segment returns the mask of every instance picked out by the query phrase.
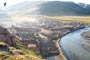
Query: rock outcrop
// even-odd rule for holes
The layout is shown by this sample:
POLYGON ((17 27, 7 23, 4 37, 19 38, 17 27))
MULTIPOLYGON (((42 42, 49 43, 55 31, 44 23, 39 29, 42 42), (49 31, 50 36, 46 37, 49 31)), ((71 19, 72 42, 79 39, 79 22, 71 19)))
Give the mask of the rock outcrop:
POLYGON ((11 33, 10 32, 8 29, 1 27, 0 28, 0 41, 3 42, 7 43, 9 46, 15 46, 16 43, 15 40, 16 37, 11 33))

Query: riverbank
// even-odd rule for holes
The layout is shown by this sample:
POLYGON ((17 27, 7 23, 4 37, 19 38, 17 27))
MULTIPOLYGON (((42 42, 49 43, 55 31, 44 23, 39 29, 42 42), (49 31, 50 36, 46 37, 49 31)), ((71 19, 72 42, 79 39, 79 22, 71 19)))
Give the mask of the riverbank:
POLYGON ((67 60, 67 59, 62 51, 62 48, 61 50, 59 43, 60 39, 59 37, 57 41, 56 39, 55 45, 56 43, 56 47, 58 47, 60 54, 57 56, 61 57, 61 60, 67 60))
POLYGON ((81 34, 81 36, 85 39, 82 43, 82 47, 86 50, 90 52, 90 31, 87 31, 81 34))
MULTIPOLYGON (((60 52, 59 57, 60 55, 61 59, 68 60, 69 59, 64 53, 66 52, 63 52, 63 47, 62 49, 59 43, 60 41, 60 37, 57 41, 56 39, 56 45, 58 48, 60 52)), ((81 27, 78 29, 74 30, 70 32, 68 32, 61 37, 61 38, 66 35, 75 31, 85 28, 86 27, 81 27)))
POLYGON ((81 36, 87 40, 90 40, 90 31, 89 31, 82 33, 81 36))
POLYGON ((88 31, 90 31, 90 28, 83 28, 85 29, 81 29, 74 32, 68 34, 63 37, 62 38, 60 41, 60 45, 62 49, 64 54, 67 54, 65 56, 69 58, 68 60, 90 60, 90 54, 89 50, 85 49, 88 48, 90 48, 89 44, 90 46, 90 44, 89 40, 83 39, 81 36, 82 33, 88 31), (87 43, 84 43, 85 48, 83 48, 82 43, 85 41, 87 41, 87 43))
POLYGON ((90 40, 84 40, 82 43, 82 47, 86 50, 90 52, 90 40))

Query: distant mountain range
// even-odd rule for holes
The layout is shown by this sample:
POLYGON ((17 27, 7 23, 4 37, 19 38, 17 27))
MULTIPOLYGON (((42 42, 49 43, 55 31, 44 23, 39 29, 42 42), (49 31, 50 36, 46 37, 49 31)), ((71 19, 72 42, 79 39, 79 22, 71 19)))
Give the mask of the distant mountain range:
POLYGON ((85 5, 87 4, 81 3, 77 4, 73 2, 69 2, 57 1, 48 1, 43 3, 37 2, 32 2, 34 3, 28 2, 26 2, 11 6, 9 10, 14 11, 22 11, 22 13, 24 9, 25 14, 37 14, 51 16, 71 16, 69 15, 73 16, 71 15, 78 16, 76 15, 85 16, 83 15, 87 16, 85 15, 90 15, 90 5, 85 5), (32 9, 34 8, 39 8, 37 9, 32 9), (37 12, 39 13, 36 13, 37 12))
POLYGON ((90 5, 87 5, 86 9, 90 11, 90 5))

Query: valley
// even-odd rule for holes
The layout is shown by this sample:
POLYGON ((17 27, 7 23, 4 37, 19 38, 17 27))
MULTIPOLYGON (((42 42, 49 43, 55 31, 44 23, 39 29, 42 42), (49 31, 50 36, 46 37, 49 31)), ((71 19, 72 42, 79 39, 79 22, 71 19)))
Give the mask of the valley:
MULTIPOLYGON (((50 1, 44 2, 30 2, 26 1, 15 5, 9 6, 7 6, 1 9, 0 14, 0 60, 80 60, 85 59, 89 60, 89 49, 88 48, 90 47, 89 45, 89 41, 87 40, 82 40, 81 35, 82 31, 86 31, 90 29, 84 30, 84 29, 88 27, 90 27, 90 16, 89 7, 90 5, 85 6, 85 4, 77 4, 73 2, 55 1, 48 2, 50 1), (81 50, 83 51, 80 53, 77 53, 78 50, 80 52, 81 50), (88 53, 88 55, 85 54, 85 52, 88 53), (80 48, 78 47, 82 48, 82 49, 78 49, 80 48), (76 53, 73 52, 75 51, 76 53), (80 54, 82 53, 82 55, 80 54), (77 33, 74 33, 75 32, 77 33), (72 34, 73 33, 75 34, 72 34)), ((89 34, 86 33, 87 37, 89 34)))

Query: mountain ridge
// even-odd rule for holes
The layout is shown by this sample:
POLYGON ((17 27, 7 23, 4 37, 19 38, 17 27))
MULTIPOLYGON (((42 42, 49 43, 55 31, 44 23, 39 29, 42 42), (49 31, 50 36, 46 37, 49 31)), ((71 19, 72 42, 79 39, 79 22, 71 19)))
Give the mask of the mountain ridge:
MULTIPOLYGON (((63 1, 47 1, 48 2, 40 3, 40 4, 38 4, 39 2, 37 2, 37 4, 36 3, 34 3, 30 5, 30 3, 29 2, 24 2, 24 3, 17 4, 16 6, 14 5, 14 9, 12 11, 16 9, 17 11, 19 10, 19 11, 22 11, 23 12, 24 9, 25 14, 28 14, 29 15, 29 14, 39 14, 39 15, 47 15, 47 16, 87 16, 90 15, 89 9, 90 10, 89 7, 86 8, 81 7, 80 5, 73 2, 63 2, 63 1), (32 10, 33 8, 38 8, 38 9, 34 9, 34 10, 32 10), (35 6, 34 4, 36 4, 35 6), (38 13, 35 13, 38 12, 38 13), (34 5, 34 6, 33 5, 34 5), (18 7, 19 6, 19 7, 18 7), (31 10, 32 10, 32 11, 31 10), (26 11, 26 12, 25 11, 26 11), (28 12, 27 12, 28 11, 28 12)), ((13 7, 13 6, 12 6, 13 7)))

